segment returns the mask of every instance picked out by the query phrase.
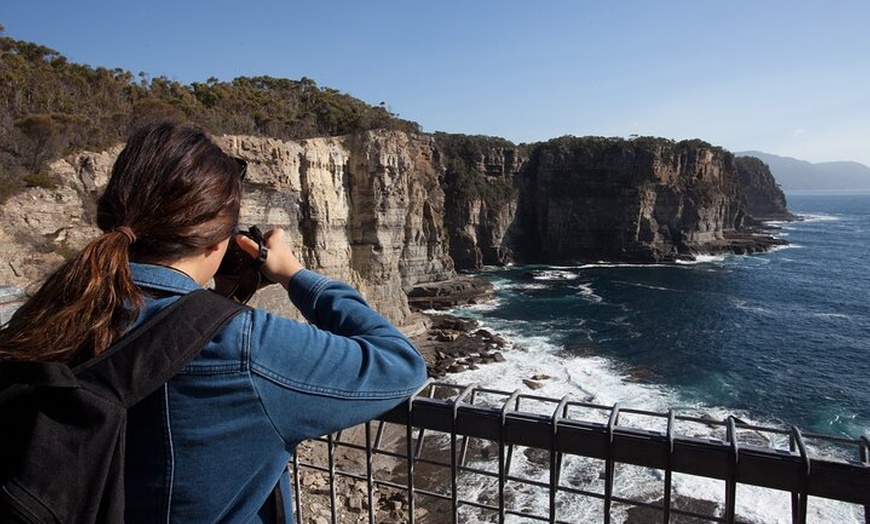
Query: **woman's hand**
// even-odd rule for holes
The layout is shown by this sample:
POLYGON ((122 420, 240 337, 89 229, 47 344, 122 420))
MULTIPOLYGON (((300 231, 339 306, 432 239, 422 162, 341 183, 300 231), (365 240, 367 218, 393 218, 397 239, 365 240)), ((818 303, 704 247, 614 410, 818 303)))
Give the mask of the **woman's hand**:
MULTIPOLYGON (((304 268, 284 241, 284 230, 277 228, 263 234, 268 252, 266 261, 260 269, 263 275, 269 279, 280 284, 286 289, 293 276, 304 268)), ((257 258, 259 254, 258 246, 255 241, 243 235, 236 235, 235 240, 241 249, 253 258, 257 258)))

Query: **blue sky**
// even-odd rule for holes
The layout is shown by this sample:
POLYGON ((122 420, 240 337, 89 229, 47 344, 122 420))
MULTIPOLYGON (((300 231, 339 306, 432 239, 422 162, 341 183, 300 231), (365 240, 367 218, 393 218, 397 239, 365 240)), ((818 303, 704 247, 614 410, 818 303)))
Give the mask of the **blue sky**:
POLYGON ((754 149, 810 161, 856 160, 870 166, 870 0, 727 0, 550 1, 474 0, 403 1, 257 0, 240 1, 152 0, 3 0, 0 19, 10 37, 45 44, 76 62, 172 78, 183 83, 259 75, 298 79, 304 76, 373 104, 384 103, 399 116, 419 122, 425 130, 501 136, 516 142, 540 141, 563 135, 628 136, 632 134, 662 136, 673 139, 700 138, 733 151, 754 149))

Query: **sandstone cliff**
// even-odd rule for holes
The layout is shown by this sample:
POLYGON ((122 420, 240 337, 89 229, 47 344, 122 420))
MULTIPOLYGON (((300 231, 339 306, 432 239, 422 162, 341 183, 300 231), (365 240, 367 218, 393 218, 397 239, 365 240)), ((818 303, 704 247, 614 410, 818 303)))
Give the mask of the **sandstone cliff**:
POLYGON ((632 140, 590 137, 563 137, 540 145, 532 151, 529 163, 519 178, 519 200, 515 221, 505 241, 520 260, 539 262, 565 262, 591 260, 669 261, 702 253, 726 251, 746 252, 766 248, 769 238, 755 240, 744 233, 744 212, 733 154, 697 140, 676 143, 665 139, 639 138, 632 140))
MULTIPOLYGON (((305 266, 353 285, 383 314, 400 325, 407 325, 412 319, 405 292, 416 284, 447 279, 454 275, 443 226, 443 192, 439 182, 440 170, 432 140, 426 136, 386 131, 373 131, 344 137, 311 139, 298 142, 288 142, 250 137, 228 137, 223 144, 228 151, 249 160, 249 172, 242 209, 242 223, 283 227, 290 235, 291 243, 305 266)), ((288 314, 281 306, 286 302, 276 289, 259 295, 260 304, 288 314)))
MULTIPOLYGON (((464 300, 486 291, 459 281, 452 287, 442 284, 456 276, 454 263, 459 270, 515 261, 553 263, 592 260, 667 261, 712 251, 754 252, 778 242, 747 229, 747 209, 764 219, 777 218, 786 205, 771 176, 750 162, 742 175, 732 154, 703 142, 642 138, 632 140, 566 137, 531 146, 518 146, 499 138, 438 134, 430 136, 394 131, 370 131, 339 137, 291 141, 245 136, 219 137, 225 150, 250 161, 242 209, 242 224, 284 228, 295 252, 308 267, 354 285, 383 314, 412 333, 423 331, 421 320, 408 305, 409 292, 417 305, 450 304, 452 293, 464 300)), ((0 284, 26 289, 100 233, 94 225, 94 206, 121 145, 102 153, 76 153, 51 165, 57 187, 32 187, 0 204, 0 284)), ((255 304, 293 316, 280 289, 270 288, 255 296, 255 304)))
MULTIPOLYGON (((354 285, 377 310, 398 324, 413 330, 420 320, 410 310, 405 292, 416 284, 448 279, 454 275, 443 224, 444 196, 440 181, 442 171, 431 137, 392 131, 372 131, 343 137, 322 138, 293 142, 245 136, 223 137, 218 140, 227 151, 250 161, 242 209, 242 224, 284 228, 296 253, 307 267, 354 285)), ((0 210, 0 283, 27 288, 100 233, 94 226, 94 200, 107 182, 108 173, 120 146, 104 153, 80 153, 54 163, 52 170, 61 182, 56 188, 31 188, 5 202, 0 210)), ((267 289, 255 298, 257 304, 285 314, 294 314, 278 288, 267 289)))

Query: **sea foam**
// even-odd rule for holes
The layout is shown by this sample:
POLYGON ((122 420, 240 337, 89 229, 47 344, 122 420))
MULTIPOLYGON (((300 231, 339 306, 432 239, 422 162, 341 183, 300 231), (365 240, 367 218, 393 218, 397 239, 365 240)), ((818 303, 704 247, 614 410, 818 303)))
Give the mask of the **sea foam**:
MULTIPOLYGON (((567 397, 573 401, 606 406, 618 405, 662 413, 675 407, 680 414, 719 420, 734 416, 750 424, 763 425, 763 421, 752 420, 746 413, 700 404, 681 404, 676 393, 663 386, 633 382, 607 359, 599 356, 578 357, 567 355, 544 334, 507 333, 502 331, 514 346, 504 362, 485 365, 450 377, 457 384, 469 384, 509 392, 519 389, 522 393, 556 399, 567 397), (523 383, 523 378, 533 381, 538 389, 532 389, 523 383)), ((763 523, 786 523, 791 521, 791 499, 788 493, 745 485, 738 487, 737 513, 741 521, 763 523)), ((631 499, 653 501, 661 499, 663 491, 663 471, 631 465, 618 465, 614 482, 614 494, 631 499)), ((604 484, 601 476, 604 466, 602 461, 585 457, 565 456, 561 471, 562 484, 594 493, 604 494, 604 484)), ((725 487, 722 481, 675 473, 673 481, 673 495, 716 503, 718 517, 723 515, 725 487)), ((599 498, 562 494, 559 503, 561 519, 578 522, 603 522, 603 505, 599 498)), ((810 522, 858 523, 863 521, 860 509, 853 505, 822 499, 809 499, 810 522)), ((523 508, 524 512, 546 517, 550 508, 547 493, 540 488, 519 483, 509 483, 507 492, 515 507, 523 508)), ((535 452, 523 453, 521 448, 513 454, 511 474, 546 484, 549 478, 548 467, 534 460, 535 452)), ((467 500, 488 500, 497 495, 497 485, 494 479, 470 475, 460 482, 462 497, 467 500)), ((724 438, 722 430, 715 426, 699 424, 692 427, 692 435, 702 438, 724 438)), ((609 410, 590 410, 570 416, 593 422, 606 423, 609 410)), ((635 423, 626 414, 619 424, 663 431, 664 420, 656 427, 647 416, 635 423)), ((551 416, 557 404, 527 403, 521 409, 551 416)), ((612 514, 615 522, 624 522, 628 515, 626 506, 615 505, 612 514)), ((462 522, 478 523, 477 510, 467 509, 462 512, 462 522)), ((472 466, 492 470, 496 463, 483 461, 472 466)), ((522 517, 510 516, 506 521, 513 523, 527 522, 522 517)), ((783 440, 771 443, 779 447, 788 446, 783 440)))
MULTIPOLYGON (((522 320, 492 323, 477 316, 488 305, 475 305, 452 313, 477 319, 483 327, 498 332, 509 341, 505 362, 489 364, 451 376, 448 380, 465 385, 472 384, 509 393, 518 390, 524 394, 605 406, 616 405, 659 413, 673 409, 679 414, 721 421, 733 416, 751 425, 772 426, 772 421, 755 420, 746 412, 681 400, 678 392, 662 385, 634 380, 626 370, 607 358, 595 354, 593 345, 588 352, 566 351, 543 326, 522 320)), ((791 499, 788 493, 740 484, 738 488, 737 517, 745 522, 784 523, 791 521, 791 499)), ((663 491, 663 471, 619 464, 614 483, 615 494, 631 499, 650 501, 661 500, 663 491)), ((561 471, 562 485, 603 495, 603 461, 584 457, 565 456, 561 471)), ((673 483, 674 495, 716 504, 716 516, 724 515, 725 482, 675 473, 673 483)), ((562 493, 558 501, 561 519, 579 522, 603 522, 603 505, 600 498, 562 493)), ((856 523, 864 521, 859 507, 823 499, 811 498, 809 504, 810 521, 823 522, 856 523)), ((549 498, 545 489, 520 483, 508 483, 507 494, 513 505, 525 512, 544 517, 549 513, 549 498)), ((549 479, 548 465, 540 462, 540 452, 518 450, 512 456, 512 474, 544 483, 549 479)), ((493 500, 497 495, 497 484, 493 478, 470 474, 460 480, 461 497, 467 500, 493 500)), ((624 413, 619 424, 664 432, 665 419, 636 418, 624 413)), ((682 430, 696 437, 724 439, 722 426, 696 424, 682 430)), ((594 422, 605 423, 609 414, 607 409, 574 410, 568 416, 594 422)), ((520 410, 551 416, 556 403, 528 402, 520 410)), ((611 513, 616 523, 628 518, 627 507, 616 504, 611 513)), ((758 305, 735 301, 736 307, 764 315, 770 313, 758 305)), ((483 522, 472 507, 461 512, 462 522, 483 522)), ((771 443, 758 434, 752 437, 781 450, 788 447, 784 436, 771 443)), ((581 276, 577 268, 561 268, 558 273, 544 273, 548 277, 567 274, 581 276)), ((581 294, 598 298, 591 284, 583 283, 578 288, 581 294)), ((471 466, 492 470, 496 463, 481 461, 471 466)), ((506 279, 496 286, 497 291, 510 289, 506 279)), ((527 522, 521 517, 509 516, 507 522, 527 522)))

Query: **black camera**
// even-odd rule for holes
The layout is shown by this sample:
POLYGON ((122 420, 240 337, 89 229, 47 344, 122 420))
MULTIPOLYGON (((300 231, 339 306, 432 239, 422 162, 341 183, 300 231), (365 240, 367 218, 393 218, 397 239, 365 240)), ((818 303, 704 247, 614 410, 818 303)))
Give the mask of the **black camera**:
POLYGON ((273 282, 260 273, 260 269, 267 259, 268 253, 263 234, 257 226, 252 226, 249 230, 237 232, 257 242, 258 248, 258 258, 253 258, 239 247, 235 238, 231 238, 227 250, 215 275, 215 290, 220 293, 241 303, 246 303, 258 289, 273 282))

